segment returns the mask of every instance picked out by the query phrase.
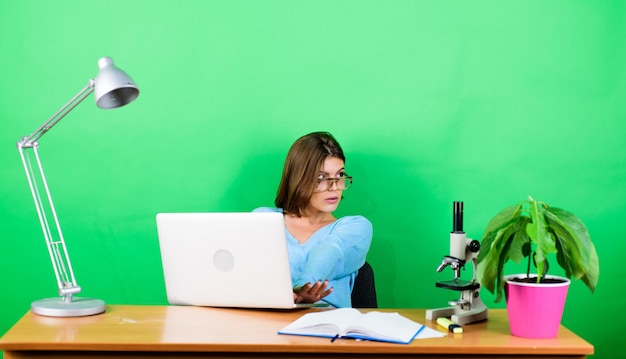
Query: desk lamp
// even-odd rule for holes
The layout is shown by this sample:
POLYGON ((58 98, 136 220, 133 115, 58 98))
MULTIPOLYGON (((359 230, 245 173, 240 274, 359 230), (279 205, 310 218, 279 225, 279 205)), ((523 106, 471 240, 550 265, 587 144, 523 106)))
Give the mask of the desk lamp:
POLYGON ((31 304, 31 312, 40 315, 58 317, 72 317, 92 315, 101 313, 105 311, 105 302, 98 299, 72 297, 81 292, 81 288, 76 282, 64 239, 38 153, 38 140, 90 94, 95 91, 95 100, 98 107, 105 109, 110 109, 120 107, 133 101, 139 94, 138 88, 129 76, 114 65, 111 57, 104 57, 98 60, 99 72, 95 79, 90 79, 87 85, 65 105, 31 134, 21 137, 17 145, 22 160, 51 260, 56 277, 58 290, 60 297, 37 300, 31 304), (43 201, 40 192, 41 184, 45 193, 47 203, 43 201), (36 161, 36 172, 31 162, 32 154, 36 161))

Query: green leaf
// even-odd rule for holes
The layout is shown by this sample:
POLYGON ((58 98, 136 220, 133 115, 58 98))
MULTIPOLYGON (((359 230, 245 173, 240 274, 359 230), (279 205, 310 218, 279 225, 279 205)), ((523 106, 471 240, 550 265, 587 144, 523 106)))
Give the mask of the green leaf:
POLYGON ((497 294, 496 302, 500 301, 504 284, 502 280, 504 263, 509 259, 509 249, 513 240, 521 218, 521 206, 513 206, 505 209, 492 218, 487 227, 481 241, 481 248, 477 259, 478 267, 477 276, 485 288, 491 292, 497 294))
POLYGON ((510 259, 519 264, 524 257, 524 251, 525 243, 529 243, 529 239, 524 230, 523 230, 530 221, 528 217, 520 216, 511 220, 511 223, 502 234, 502 237, 508 239, 503 243, 502 254, 499 255, 499 259, 497 265, 496 288, 496 297, 495 302, 499 302, 502 298, 504 292, 505 280, 503 280, 505 264, 510 259))
POLYGON ((534 258, 537 269, 538 281, 546 274, 546 262, 548 254, 557 252, 554 239, 547 227, 547 224, 544 212, 545 204, 531 199, 529 203, 530 205, 529 211, 532 223, 527 224, 526 231, 531 240, 535 245, 535 251, 534 258))
POLYGON ((557 258, 560 266, 564 268, 567 278, 571 277, 582 280, 592 292, 595 290, 599 276, 599 261, 596 250, 590 239, 589 233, 583 222, 576 216, 570 212, 559 208, 549 207, 546 211, 546 219, 554 232, 558 243, 559 251, 557 258))

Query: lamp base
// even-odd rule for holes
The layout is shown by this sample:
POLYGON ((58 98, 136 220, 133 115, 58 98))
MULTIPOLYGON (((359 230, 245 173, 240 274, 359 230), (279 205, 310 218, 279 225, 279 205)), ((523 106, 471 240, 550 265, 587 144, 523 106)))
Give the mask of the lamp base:
POLYGON ((35 301, 31 303, 31 311, 35 314, 54 317, 76 317, 93 315, 103 313, 106 308, 105 301, 97 299, 73 297, 71 301, 67 301, 62 297, 57 298, 48 298, 35 301))

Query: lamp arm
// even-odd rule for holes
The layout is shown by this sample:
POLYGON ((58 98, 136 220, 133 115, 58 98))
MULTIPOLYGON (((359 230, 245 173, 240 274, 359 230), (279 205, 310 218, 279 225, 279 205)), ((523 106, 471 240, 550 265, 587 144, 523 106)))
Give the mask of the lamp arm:
POLYGON ((18 143, 18 146, 26 148, 30 148, 34 147, 36 142, 40 138, 54 126, 64 117, 94 91, 95 83, 95 79, 90 79, 87 85, 68 102, 62 107, 52 116, 32 133, 28 136, 23 136, 18 143))
POLYGON ((19 150, 34 201, 43 234, 48 250, 57 282, 58 293, 68 302, 72 300, 71 296, 80 292, 81 288, 77 284, 74 276, 70 259, 65 244, 65 242, 45 176, 38 153, 38 144, 36 141, 33 147, 22 147, 18 145, 19 150), (36 171, 32 167, 29 151, 34 154, 36 161, 36 171), (38 183, 41 183, 45 192, 47 203, 43 201, 38 183), (49 219, 50 214, 52 218, 53 224, 56 228, 56 234, 51 227, 51 223, 49 219))
POLYGON ((59 295, 63 297, 64 302, 71 302, 73 294, 81 293, 81 289, 76 282, 62 232, 38 152, 39 145, 38 140, 72 110, 94 91, 95 80, 90 79, 87 85, 67 103, 31 134, 27 136, 23 136, 17 144, 37 212, 56 278, 59 295), (34 154, 36 168, 33 168, 30 153, 34 154), (39 183, 43 186, 46 201, 43 200, 39 183), (50 227, 56 227, 56 232, 50 227), (52 219, 48 220, 50 214, 52 219))

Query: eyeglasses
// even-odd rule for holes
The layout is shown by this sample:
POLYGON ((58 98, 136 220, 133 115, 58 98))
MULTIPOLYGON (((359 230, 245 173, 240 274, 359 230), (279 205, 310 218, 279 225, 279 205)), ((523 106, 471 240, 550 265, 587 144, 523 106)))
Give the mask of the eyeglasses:
POLYGON ((351 185, 353 181, 351 176, 345 176, 340 178, 319 178, 317 181, 317 185, 315 189, 316 192, 321 192, 326 191, 332 188, 334 183, 337 190, 344 190, 348 189, 351 185))

